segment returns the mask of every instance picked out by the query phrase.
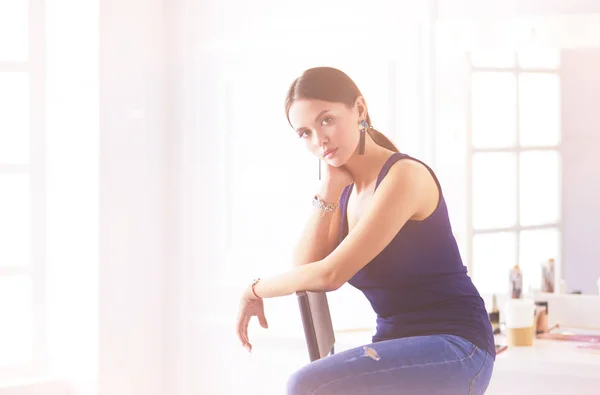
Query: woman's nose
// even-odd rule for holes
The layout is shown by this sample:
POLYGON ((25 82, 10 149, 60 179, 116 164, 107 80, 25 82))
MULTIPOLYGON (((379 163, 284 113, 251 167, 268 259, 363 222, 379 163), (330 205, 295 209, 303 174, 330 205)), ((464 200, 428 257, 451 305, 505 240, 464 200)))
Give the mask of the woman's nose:
POLYGON ((315 140, 316 140, 315 143, 319 148, 327 143, 328 143, 329 139, 327 135, 325 133, 321 132, 316 132, 315 134, 314 132, 315 140))

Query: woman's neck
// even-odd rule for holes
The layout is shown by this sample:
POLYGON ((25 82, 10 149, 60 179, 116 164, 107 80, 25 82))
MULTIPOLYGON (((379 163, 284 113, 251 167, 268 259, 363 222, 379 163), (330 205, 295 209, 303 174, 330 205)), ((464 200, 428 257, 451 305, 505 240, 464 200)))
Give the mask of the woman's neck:
POLYGON ((394 152, 378 145, 371 139, 367 139, 364 156, 356 153, 344 164, 344 168, 352 175, 354 182, 356 192, 359 193, 366 189, 371 188, 375 183, 382 168, 385 163, 394 152))

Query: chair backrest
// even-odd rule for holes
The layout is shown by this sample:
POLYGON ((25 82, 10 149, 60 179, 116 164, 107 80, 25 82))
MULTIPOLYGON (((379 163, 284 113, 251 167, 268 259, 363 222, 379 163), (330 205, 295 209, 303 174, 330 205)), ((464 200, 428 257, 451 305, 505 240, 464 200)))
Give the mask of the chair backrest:
POLYGON ((309 356, 311 362, 329 355, 333 350, 335 339, 331 317, 326 295, 326 293, 304 292, 297 292, 298 300, 309 356))

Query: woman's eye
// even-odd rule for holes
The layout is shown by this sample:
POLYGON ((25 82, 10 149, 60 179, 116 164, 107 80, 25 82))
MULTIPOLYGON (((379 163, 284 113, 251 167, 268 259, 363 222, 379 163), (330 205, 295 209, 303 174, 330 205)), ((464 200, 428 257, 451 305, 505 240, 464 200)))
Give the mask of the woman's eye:
POLYGON ((308 130, 304 130, 298 133, 298 134, 300 138, 305 138, 309 136, 310 135, 310 131, 308 130))
POLYGON ((323 119, 321 123, 322 126, 325 126, 329 124, 333 121, 332 117, 327 117, 323 119))

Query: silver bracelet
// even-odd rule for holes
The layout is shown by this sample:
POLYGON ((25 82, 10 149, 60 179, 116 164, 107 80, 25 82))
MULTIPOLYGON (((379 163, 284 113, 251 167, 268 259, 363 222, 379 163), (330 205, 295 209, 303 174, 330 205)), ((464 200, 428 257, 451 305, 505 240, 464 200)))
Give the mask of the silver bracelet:
POLYGON ((339 203, 327 203, 317 194, 315 194, 313 198, 312 205, 317 208, 321 210, 325 213, 326 212, 333 212, 339 207, 339 203))

